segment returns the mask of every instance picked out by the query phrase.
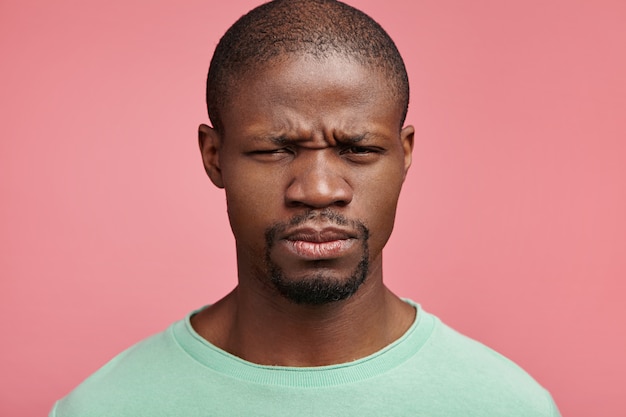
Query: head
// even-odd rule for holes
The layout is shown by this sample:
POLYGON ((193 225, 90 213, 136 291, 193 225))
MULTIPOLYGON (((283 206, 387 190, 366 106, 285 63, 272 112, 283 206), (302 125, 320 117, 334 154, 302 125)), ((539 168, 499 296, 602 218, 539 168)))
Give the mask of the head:
POLYGON ((276 0, 262 5, 250 11, 231 26, 218 43, 210 65, 207 81, 206 98, 209 117, 214 128, 221 132, 224 128, 221 118, 221 110, 229 104, 230 92, 238 86, 241 79, 256 73, 266 64, 284 59, 289 56, 306 54, 318 58, 341 56, 368 67, 377 69, 383 73, 389 86, 388 93, 394 97, 402 113, 400 128, 404 121, 408 109, 409 95, 409 81, 404 63, 393 41, 379 24, 362 12, 341 2, 330 0, 276 0))
POLYGON ((411 161, 413 127, 403 127, 408 103, 408 82, 403 62, 393 42, 378 24, 361 12, 342 3, 328 0, 279 0, 258 7, 244 16, 229 29, 218 45, 210 67, 207 86, 207 101, 212 127, 201 125, 199 135, 205 169, 214 184, 225 189, 230 222, 236 241, 240 285, 253 286, 303 304, 325 304, 349 298, 369 281, 374 285, 382 283, 382 250, 392 231, 400 189, 411 161))

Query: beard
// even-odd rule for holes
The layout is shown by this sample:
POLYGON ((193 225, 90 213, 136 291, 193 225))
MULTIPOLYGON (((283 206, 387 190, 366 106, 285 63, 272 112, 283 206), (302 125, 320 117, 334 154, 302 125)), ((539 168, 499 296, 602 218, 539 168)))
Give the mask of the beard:
POLYGON ((368 247, 369 231, 363 223, 357 220, 348 220, 343 216, 328 209, 320 211, 311 210, 301 215, 296 216, 286 223, 277 223, 268 228, 265 233, 266 242, 265 253, 265 262, 270 281, 278 292, 284 297, 297 304, 310 305, 322 305, 347 299, 354 294, 365 281, 369 271, 369 251, 368 247), (295 227, 309 221, 323 219, 328 223, 343 226, 349 226, 357 232, 357 237, 361 245, 361 258, 351 273, 345 276, 335 276, 324 272, 323 264, 327 261, 312 261, 320 266, 320 272, 313 272, 307 276, 296 279, 285 274, 278 264, 271 259, 271 250, 276 242, 276 236, 289 227, 295 227))

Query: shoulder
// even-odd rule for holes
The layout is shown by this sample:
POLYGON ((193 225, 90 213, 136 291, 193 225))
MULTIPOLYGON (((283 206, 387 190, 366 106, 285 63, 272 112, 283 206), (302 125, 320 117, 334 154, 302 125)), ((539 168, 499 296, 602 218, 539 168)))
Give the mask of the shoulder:
POLYGON ((437 318, 433 316, 436 324, 433 334, 426 349, 426 354, 431 355, 433 360, 442 360, 451 366, 470 371, 478 371, 486 377, 495 377, 499 375, 530 386, 538 386, 537 382, 525 371, 511 360, 487 346, 455 330, 443 323, 437 318))
POLYGON ((453 393, 461 403, 478 405, 482 403, 495 411, 495 415, 500 415, 494 410, 509 411, 501 415, 518 415, 559 416, 558 411, 549 393, 531 376, 523 369, 511 360, 483 344, 460 333, 446 325, 434 316, 430 315, 435 322, 433 332, 427 343, 422 348, 419 356, 423 362, 429 364, 424 367, 431 376, 427 378, 439 385, 442 392, 453 393))
MULTIPOLYGON (((86 379, 69 394, 55 404, 50 416, 62 417, 69 416, 99 416, 106 411, 106 415, 117 415, 113 410, 117 405, 126 408, 134 403, 139 404, 142 398, 151 396, 155 387, 184 371, 186 362, 190 362, 189 358, 180 348, 173 334, 175 326, 182 324, 178 321, 164 331, 154 335, 136 344, 119 354, 86 379)), ((143 415, 139 409, 134 411, 126 409, 120 411, 119 415, 143 415)))

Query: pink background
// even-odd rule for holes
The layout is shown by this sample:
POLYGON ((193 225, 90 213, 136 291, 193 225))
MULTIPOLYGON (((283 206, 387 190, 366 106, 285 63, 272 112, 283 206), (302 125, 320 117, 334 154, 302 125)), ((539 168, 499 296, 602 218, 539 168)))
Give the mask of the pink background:
MULTIPOLYGON (((502 352, 524 367, 553 394, 564 416, 626 416, 626 111, 626 3, 622 0, 553 1, 355 0, 351 3, 374 16, 393 36, 406 60, 412 84, 411 121, 417 128, 414 162, 401 199, 396 229, 385 255, 387 283, 400 295, 413 298, 454 327, 502 352)), ((3 334, 0 349, 0 416, 44 416, 53 403, 116 353, 198 307, 215 301, 235 285, 234 246, 227 224, 223 194, 205 178, 196 142, 196 126, 207 120, 203 100, 205 74, 214 45, 226 28, 257 1, 109 1, 105 2, 1 0, 0 5, 0 233, 0 323, 3 334)))

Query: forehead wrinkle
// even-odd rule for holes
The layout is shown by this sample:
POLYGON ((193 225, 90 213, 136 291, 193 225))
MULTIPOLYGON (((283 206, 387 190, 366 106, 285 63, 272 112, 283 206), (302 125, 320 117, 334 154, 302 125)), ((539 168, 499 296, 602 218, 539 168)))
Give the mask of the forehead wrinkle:
POLYGON ((291 129, 284 129, 268 130, 261 128, 257 129, 251 129, 247 135, 250 139, 256 142, 272 142, 278 145, 284 145, 311 140, 312 136, 311 134, 304 134, 300 128, 298 133, 291 132, 291 129))
POLYGON ((273 106, 269 102, 263 114, 257 115, 255 122, 245 130, 244 136, 255 142, 272 143, 281 146, 293 144, 325 144, 329 146, 333 146, 363 142, 380 139, 388 139, 391 132, 379 131, 376 125, 365 121, 352 121, 349 115, 342 116, 335 113, 330 115, 323 111, 316 115, 302 115, 296 109, 280 104, 273 106), (269 107, 276 107, 280 110, 275 112, 269 107))

